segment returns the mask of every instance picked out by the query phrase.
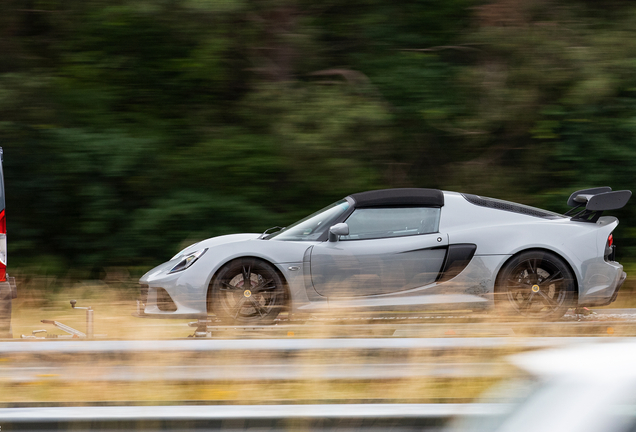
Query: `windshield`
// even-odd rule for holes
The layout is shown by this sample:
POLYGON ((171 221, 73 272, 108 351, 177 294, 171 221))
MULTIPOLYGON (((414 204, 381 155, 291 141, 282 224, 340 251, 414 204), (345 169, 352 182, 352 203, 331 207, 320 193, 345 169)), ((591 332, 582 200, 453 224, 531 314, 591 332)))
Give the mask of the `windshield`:
POLYGON ((278 232, 266 237, 266 239, 271 239, 291 241, 317 241, 323 233, 345 212, 349 209, 350 204, 344 199, 334 203, 311 215, 293 224, 278 232))

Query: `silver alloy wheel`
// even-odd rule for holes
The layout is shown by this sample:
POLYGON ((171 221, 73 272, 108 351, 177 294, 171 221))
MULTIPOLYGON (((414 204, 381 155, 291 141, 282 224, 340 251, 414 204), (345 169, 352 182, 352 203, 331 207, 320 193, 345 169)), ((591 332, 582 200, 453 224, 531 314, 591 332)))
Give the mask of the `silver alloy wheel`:
POLYGON ((285 303, 285 291, 282 279, 272 266, 258 259, 247 258, 233 261, 226 264, 221 268, 211 283, 208 310, 214 312, 217 317, 227 324, 270 324, 279 314, 285 303))
POLYGON ((499 304, 504 303, 508 310, 514 314, 529 318, 542 319, 556 319, 561 317, 572 305, 574 290, 574 276, 565 262, 553 253, 538 251, 532 251, 523 253, 505 265, 498 279, 499 304))

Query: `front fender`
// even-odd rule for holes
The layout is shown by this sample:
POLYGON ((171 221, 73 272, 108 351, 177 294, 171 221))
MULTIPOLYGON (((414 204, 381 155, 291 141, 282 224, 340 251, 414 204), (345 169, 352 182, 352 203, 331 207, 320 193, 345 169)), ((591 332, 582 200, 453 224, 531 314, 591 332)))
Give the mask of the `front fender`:
MULTIPOLYGON (((303 278, 296 277, 302 273, 302 263, 304 252, 315 243, 311 242, 294 242, 259 239, 257 234, 245 234, 233 236, 224 236, 206 240, 186 249, 185 253, 205 248, 209 249, 192 266, 185 270, 177 273, 169 274, 170 270, 180 261, 179 257, 162 264, 149 271, 140 279, 140 283, 148 285, 151 293, 153 289, 162 288, 166 290, 178 308, 176 312, 160 312, 177 316, 184 314, 198 314, 203 315, 207 313, 207 297, 208 287, 213 276, 224 264, 238 258, 249 257, 262 259, 271 263, 279 269, 290 286, 290 291, 294 294, 301 295, 304 290, 304 285, 297 286, 303 278), (297 272, 288 269, 298 267, 297 272)), ((147 312, 157 313, 156 309, 147 312)))

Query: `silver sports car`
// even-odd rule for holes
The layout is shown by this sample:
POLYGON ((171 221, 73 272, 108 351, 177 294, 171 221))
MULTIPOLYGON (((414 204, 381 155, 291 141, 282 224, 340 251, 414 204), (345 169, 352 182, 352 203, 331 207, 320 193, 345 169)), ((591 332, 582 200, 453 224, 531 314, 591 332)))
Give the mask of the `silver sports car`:
POLYGON ((569 196, 568 204, 574 208, 564 215, 515 203, 468 194, 417 188, 378 190, 352 194, 297 222, 272 234, 238 234, 215 237, 193 244, 143 276, 137 316, 164 318, 205 318, 209 313, 229 324, 269 324, 284 310, 294 314, 357 311, 422 311, 430 308, 452 310, 481 310, 493 308, 531 318, 553 319, 561 317, 570 307, 606 305, 614 301, 627 275, 616 261, 612 233, 618 224, 617 217, 601 216, 604 211, 622 208, 632 195, 630 191, 612 191, 608 186, 578 191, 569 196))

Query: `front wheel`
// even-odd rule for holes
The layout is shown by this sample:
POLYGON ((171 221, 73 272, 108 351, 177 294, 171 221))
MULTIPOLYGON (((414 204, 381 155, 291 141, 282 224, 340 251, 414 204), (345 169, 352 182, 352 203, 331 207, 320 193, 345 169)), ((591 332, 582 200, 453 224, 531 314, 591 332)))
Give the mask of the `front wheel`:
POLYGON ((286 293, 283 281, 276 270, 269 264, 257 259, 247 258, 236 260, 228 263, 223 266, 211 282, 208 309, 214 312, 217 317, 226 324, 249 325, 256 325, 271 324, 281 311, 285 304, 286 293))
POLYGON ((573 304, 575 286, 575 278, 567 264, 561 258, 550 252, 530 251, 521 254, 504 265, 497 279, 496 300, 499 308, 514 314, 533 319, 557 319, 563 316, 573 304))

